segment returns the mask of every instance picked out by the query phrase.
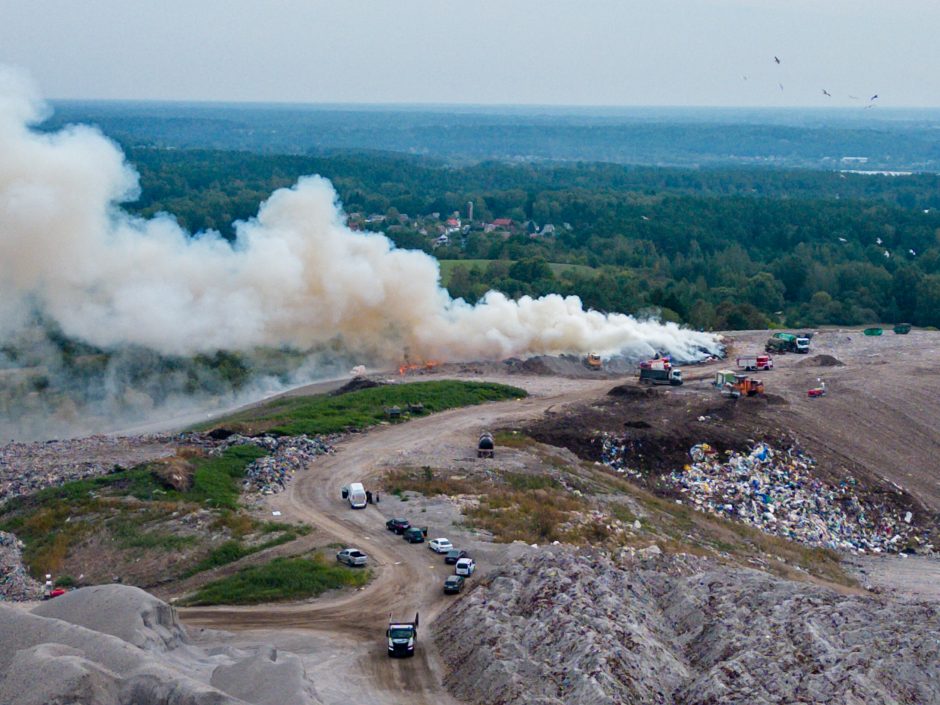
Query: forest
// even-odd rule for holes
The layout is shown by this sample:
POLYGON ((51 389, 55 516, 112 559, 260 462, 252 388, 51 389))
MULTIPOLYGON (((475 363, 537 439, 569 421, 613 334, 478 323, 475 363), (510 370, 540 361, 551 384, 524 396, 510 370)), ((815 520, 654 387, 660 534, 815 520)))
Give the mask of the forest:
POLYGON ((374 217, 364 227, 385 232, 398 246, 424 250, 448 263, 446 283, 452 295, 473 301, 491 288, 515 297, 553 292, 578 295, 592 309, 656 315, 700 328, 717 329, 908 322, 921 326, 940 326, 940 176, 934 174, 884 175, 834 171, 731 167, 690 169, 579 162, 482 162, 463 166, 426 157, 381 152, 339 151, 312 156, 262 154, 227 150, 187 150, 125 145, 129 160, 141 175, 141 197, 126 207, 141 215, 170 212, 191 232, 213 229, 232 239, 234 221, 250 218, 273 189, 289 186, 302 174, 320 174, 332 180, 346 213, 374 217), (461 229, 446 245, 435 245, 435 238, 455 211, 463 217, 461 229), (514 220, 508 232, 484 232, 483 224, 498 218, 514 220), (467 221, 467 203, 474 202, 473 223, 467 221), (546 224, 554 225, 554 233, 541 234, 546 224))

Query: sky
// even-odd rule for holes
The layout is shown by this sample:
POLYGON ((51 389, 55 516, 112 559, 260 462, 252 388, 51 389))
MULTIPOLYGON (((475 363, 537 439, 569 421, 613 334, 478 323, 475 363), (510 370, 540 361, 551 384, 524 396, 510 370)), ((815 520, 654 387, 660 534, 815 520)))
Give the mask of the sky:
POLYGON ((657 106, 862 106, 876 93, 879 105, 902 107, 940 106, 940 3, 936 0, 499 0, 332 0, 83 0, 0 0, 0 63, 16 65, 30 73, 48 98, 327 103, 388 103, 657 106))

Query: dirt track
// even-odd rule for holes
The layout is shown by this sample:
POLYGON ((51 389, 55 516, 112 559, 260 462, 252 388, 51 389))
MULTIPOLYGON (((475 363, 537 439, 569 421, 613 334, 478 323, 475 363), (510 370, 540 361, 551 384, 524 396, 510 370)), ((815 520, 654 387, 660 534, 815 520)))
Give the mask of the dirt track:
MULTIPOLYGON (((598 398, 619 382, 609 379, 569 379, 552 376, 505 375, 496 365, 471 376, 526 387, 529 399, 454 410, 404 424, 379 428, 343 441, 336 455, 319 459, 307 473, 298 476, 287 492, 268 500, 269 508, 281 510, 285 519, 307 522, 342 543, 361 547, 372 557, 377 577, 365 590, 306 603, 248 608, 207 608, 183 610, 181 615, 188 625, 239 631, 246 640, 263 639, 308 656, 307 668, 324 703, 454 703, 441 685, 443 666, 432 646, 433 618, 449 604, 439 588, 448 572, 441 560, 422 546, 410 546, 384 529, 384 520, 395 511, 389 502, 354 512, 340 498, 340 487, 348 482, 375 478, 400 455, 421 448, 428 440, 452 437, 457 445, 473 443, 480 428, 504 426, 537 418, 554 409, 598 398), (388 615, 410 618, 417 610, 422 614, 418 656, 410 660, 391 660, 386 657, 382 632, 388 615)), ((847 468, 880 477, 906 487, 931 511, 940 510, 940 478, 935 460, 940 452, 940 417, 936 413, 936 399, 940 397, 940 371, 934 366, 940 334, 926 333, 866 339, 857 331, 827 331, 816 337, 811 356, 791 355, 778 357, 778 369, 763 375, 769 392, 784 400, 778 414, 797 435, 843 459, 847 468), (846 366, 818 368, 808 362, 817 353, 833 354, 846 366), (805 393, 821 376, 831 391, 825 399, 808 400, 805 393)), ((704 390, 714 370, 729 364, 722 362, 691 370, 683 393, 704 390)), ((754 352, 768 336, 766 332, 736 334, 735 354, 754 352)))
POLYGON ((589 400, 605 392, 612 384, 610 380, 573 380, 550 377, 514 377, 505 381, 526 387, 532 396, 520 401, 494 403, 476 407, 457 409, 403 424, 379 428, 343 442, 335 455, 321 458, 293 482, 288 491, 271 499, 269 508, 282 511, 284 519, 307 522, 343 543, 360 547, 370 555, 377 573, 375 579, 363 590, 309 603, 244 608, 194 608, 180 611, 187 625, 228 630, 264 630, 264 634, 245 635, 246 639, 272 641, 296 652, 319 651, 316 662, 323 661, 323 650, 341 654, 342 670, 313 668, 318 691, 326 703, 406 703, 410 705, 454 702, 441 687, 442 667, 431 643, 432 620, 449 602, 439 589, 450 568, 423 546, 411 546, 384 529, 389 502, 354 512, 340 497, 340 488, 351 481, 367 480, 381 474, 383 460, 421 446, 431 437, 455 436, 472 445, 479 429, 534 418, 553 407, 589 400), (418 610, 421 615, 418 653, 414 659, 393 660, 386 657, 383 635, 388 614, 408 619, 418 610), (298 629, 320 632, 305 639, 298 629), (347 673, 359 674, 354 679, 345 679, 347 673), (327 699, 335 692, 338 700, 327 699))

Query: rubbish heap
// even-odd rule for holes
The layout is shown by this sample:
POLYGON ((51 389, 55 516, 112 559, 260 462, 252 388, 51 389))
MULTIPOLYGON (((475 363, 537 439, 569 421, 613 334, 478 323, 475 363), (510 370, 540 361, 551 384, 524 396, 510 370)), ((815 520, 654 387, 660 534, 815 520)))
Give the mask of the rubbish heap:
POLYGON ((269 454, 255 460, 246 469, 242 488, 247 491, 256 491, 265 495, 275 494, 283 490, 294 474, 308 465, 315 457, 335 452, 330 439, 319 437, 309 437, 305 435, 278 437, 269 435, 253 437, 234 435, 227 439, 212 452, 219 455, 227 448, 238 445, 253 445, 267 450, 269 454))
POLYGON ((638 449, 635 442, 626 438, 618 438, 606 432, 594 438, 594 442, 601 441, 601 462, 610 469, 620 474, 639 479, 645 479, 646 475, 637 469, 629 467, 626 463, 626 457, 634 457, 638 455, 638 449))
POLYGON ((0 532, 0 601, 20 601, 37 600, 41 598, 43 593, 43 588, 41 584, 30 577, 22 561, 22 552, 23 544, 12 533, 0 532))
POLYGON ((720 453, 704 442, 690 448, 691 464, 662 477, 663 482, 688 496, 690 505, 698 510, 738 521, 809 546, 877 553, 895 552, 923 544, 911 522, 912 515, 909 511, 902 516, 893 508, 860 499, 855 492, 856 480, 850 477, 833 486, 814 477, 815 460, 797 449, 776 450, 765 444, 757 443, 746 453, 731 451, 720 453))
POLYGON ((113 472, 116 466, 128 467, 171 455, 176 451, 172 436, 150 435, 115 437, 98 435, 83 438, 24 443, 15 441, 0 445, 0 504, 15 497, 32 494, 42 489, 113 472))

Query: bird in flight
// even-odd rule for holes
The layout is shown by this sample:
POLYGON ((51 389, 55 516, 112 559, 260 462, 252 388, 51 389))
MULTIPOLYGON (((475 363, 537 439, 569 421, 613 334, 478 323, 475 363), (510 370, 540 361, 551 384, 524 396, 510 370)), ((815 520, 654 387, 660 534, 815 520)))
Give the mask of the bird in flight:
POLYGON ((774 60, 777 65, 781 64, 781 61, 778 56, 774 56, 774 60))
POLYGON ((832 97, 830 93, 825 89, 822 89, 822 94, 828 97, 832 97))
POLYGON ((854 100, 859 100, 860 98, 858 96, 850 95, 849 94, 848 98, 854 100))
POLYGON ((778 83, 779 88, 782 92, 784 89, 784 87, 782 83, 778 83))
POLYGON ((879 98, 878 94, 874 94, 870 99, 870 101, 873 101, 879 98))

